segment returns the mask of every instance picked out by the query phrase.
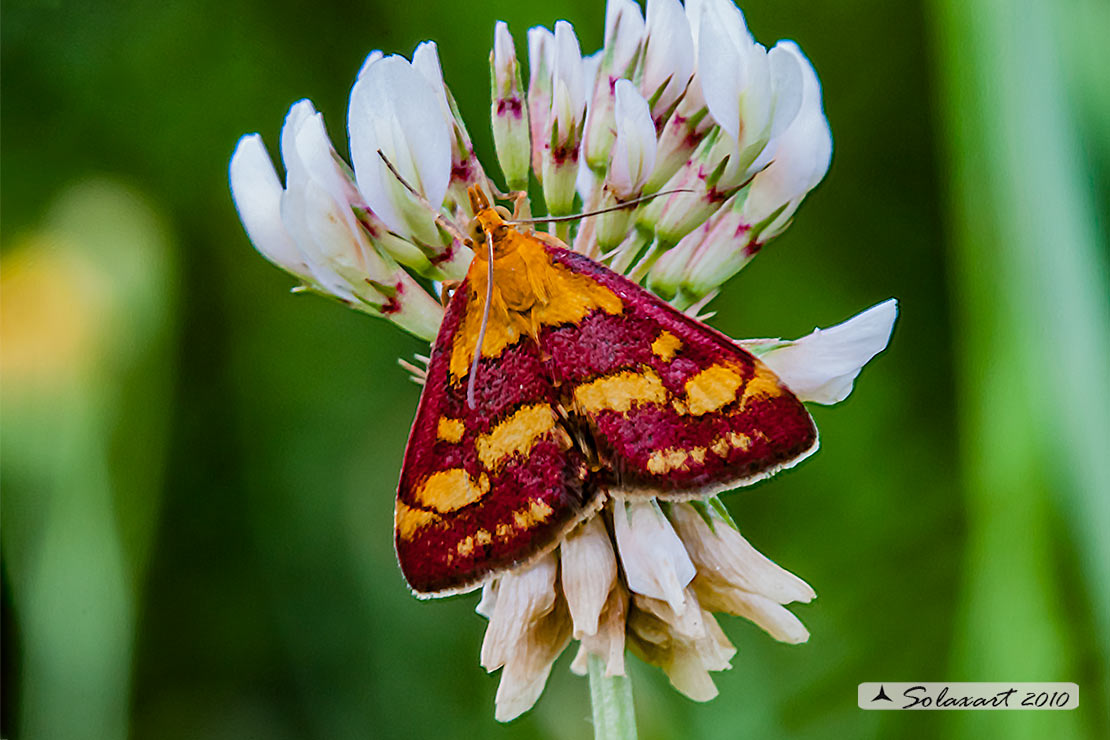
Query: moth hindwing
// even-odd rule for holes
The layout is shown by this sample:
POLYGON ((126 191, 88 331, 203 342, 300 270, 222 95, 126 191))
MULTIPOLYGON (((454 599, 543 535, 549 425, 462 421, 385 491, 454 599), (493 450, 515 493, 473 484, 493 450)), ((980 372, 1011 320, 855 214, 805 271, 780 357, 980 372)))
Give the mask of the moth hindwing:
POLYGON ((563 534, 610 496, 691 499, 748 484, 798 462, 817 447, 816 427, 800 402, 764 364, 723 335, 681 313, 632 282, 543 234, 524 233, 504 223, 499 214, 487 207, 475 217, 493 245, 492 297, 484 334, 481 330, 490 262, 479 248, 466 278, 450 300, 429 361, 428 373, 404 458, 395 511, 395 543, 403 574, 418 595, 444 595, 474 588, 489 576, 553 549, 563 534), (468 403, 467 386, 472 366, 477 371, 472 405, 468 403))

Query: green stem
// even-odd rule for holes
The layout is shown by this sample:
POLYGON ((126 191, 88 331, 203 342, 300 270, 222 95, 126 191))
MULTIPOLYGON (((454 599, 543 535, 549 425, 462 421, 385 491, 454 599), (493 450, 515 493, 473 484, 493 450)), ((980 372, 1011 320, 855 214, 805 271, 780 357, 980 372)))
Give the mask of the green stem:
POLYGON ((618 676, 606 677, 603 660, 594 655, 589 655, 588 670, 595 735, 595 740, 635 740, 637 736, 631 682, 629 676, 618 676))
POLYGON ((570 233, 571 225, 569 222, 560 222, 555 224, 555 236, 569 246, 571 243, 571 237, 570 233))

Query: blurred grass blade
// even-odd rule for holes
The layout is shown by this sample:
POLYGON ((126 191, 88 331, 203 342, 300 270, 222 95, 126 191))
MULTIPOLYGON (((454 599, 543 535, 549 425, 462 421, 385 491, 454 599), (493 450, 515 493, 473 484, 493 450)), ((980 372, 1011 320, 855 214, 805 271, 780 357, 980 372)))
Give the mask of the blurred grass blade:
POLYGON ((1110 328, 1105 249, 1096 227, 1092 163, 1081 148, 1076 99, 1070 96, 1064 73, 1070 58, 1081 51, 1069 40, 1065 16, 1076 4, 1038 1, 934 0, 937 59, 953 186, 950 196, 955 234, 952 262, 964 475, 968 506, 969 548, 953 680, 1078 680, 1089 699, 1070 719, 1045 714, 986 718, 986 713, 961 713, 953 724, 962 736, 1075 737, 1107 720, 1096 717, 1105 696, 1110 655, 1110 540, 1105 536, 1110 524, 1110 328), (1073 558, 1079 565, 1079 576, 1069 578, 1073 558), (1087 612, 1094 613, 1094 626, 1083 621, 1087 612))
POLYGON ((122 740, 128 736, 131 663, 137 609, 158 509, 168 416, 172 289, 172 268, 164 229, 138 195, 115 184, 97 180, 83 184, 60 196, 43 228, 4 254, 2 274, 2 404, 4 559, 21 639, 18 737, 122 740))

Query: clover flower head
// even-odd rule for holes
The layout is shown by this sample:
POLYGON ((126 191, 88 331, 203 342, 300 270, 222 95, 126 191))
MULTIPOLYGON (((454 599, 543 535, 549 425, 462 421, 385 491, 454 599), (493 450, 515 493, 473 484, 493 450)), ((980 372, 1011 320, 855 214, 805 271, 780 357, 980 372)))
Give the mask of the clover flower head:
MULTIPOLYGON (((805 197, 825 176, 833 150, 817 74, 796 43, 782 40, 769 49, 754 40, 740 10, 728 0, 647 0, 645 13, 633 0, 608 1, 603 48, 584 58, 573 25, 563 20, 527 31, 527 78, 507 24, 496 23, 490 57, 491 113, 496 169, 482 166, 450 90, 433 41, 418 45, 411 58, 374 51, 365 59, 351 92, 348 116, 350 167, 332 147, 321 115, 305 100, 293 105, 279 143, 286 179, 281 181, 257 133, 242 137, 230 162, 230 188, 247 233, 259 252, 310 290, 392 322, 423 339, 435 337, 442 315, 442 285, 463 278, 473 254, 463 235, 474 213, 466 194, 472 186, 502 198, 498 183, 515 192, 523 214, 605 211, 575 224, 560 222, 551 228, 562 241, 694 315, 766 245, 787 228, 805 197), (541 186, 542 200, 533 203, 526 194, 531 177, 541 186)), ((495 717, 510 721, 538 699, 554 660, 572 640, 579 642, 573 669, 583 673, 590 655, 602 661, 607 675, 624 675, 626 649, 663 669, 678 690, 701 702, 717 693, 709 673, 729 668, 735 652, 713 613, 729 613, 749 619, 783 643, 805 642, 809 632, 785 606, 814 599, 811 587, 755 550, 716 497, 680 502, 611 497, 539 558, 494 575, 485 582, 477 611, 490 620, 481 651, 481 666, 501 672, 495 717)), ((837 403, 847 397, 862 366, 887 345, 897 308, 891 299, 835 327, 796 340, 764 339, 740 342, 804 402, 837 403)))

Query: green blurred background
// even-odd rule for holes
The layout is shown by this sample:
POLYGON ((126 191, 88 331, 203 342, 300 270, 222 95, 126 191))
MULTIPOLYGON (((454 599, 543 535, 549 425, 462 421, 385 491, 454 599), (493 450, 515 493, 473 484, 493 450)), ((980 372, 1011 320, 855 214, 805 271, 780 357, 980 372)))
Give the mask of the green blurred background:
MULTIPOLYGON (((239 135, 260 130, 273 151, 289 104, 311 96, 343 152, 348 86, 371 48, 408 54, 424 38, 438 41, 446 75, 491 173, 487 61, 494 20, 507 19, 522 50, 527 27, 571 19, 587 52, 601 45, 603 7, 599 2, 375 3, 234 0, 155 3, 6 0, 2 20, 2 317, 3 655, 1 735, 11 738, 588 738, 588 689, 561 658, 536 709, 506 727, 491 719, 496 680, 477 666, 484 624, 471 596, 423 604, 409 596, 392 556, 393 489, 418 392, 395 362, 422 346, 393 327, 315 298, 290 295, 291 281, 252 251, 229 199, 225 167, 239 135)), ((903 309, 889 350, 868 367, 842 407, 815 407, 823 450, 796 471, 725 499, 751 542, 815 586, 819 600, 796 610, 814 635, 806 646, 781 646, 741 619, 721 619, 739 651, 715 701, 699 706, 675 694, 658 671, 632 661, 641 738, 1110 737, 1110 294, 1107 289, 1110 185, 1110 5, 1103 0, 932 0, 925 2, 750 0, 742 5, 757 40, 796 38, 818 69, 835 143, 833 165, 788 232, 725 289, 714 324, 733 336, 799 336, 895 295, 903 309), (1082 705, 1074 712, 885 713, 856 709, 856 683, 883 680, 1078 681, 1082 705)))

